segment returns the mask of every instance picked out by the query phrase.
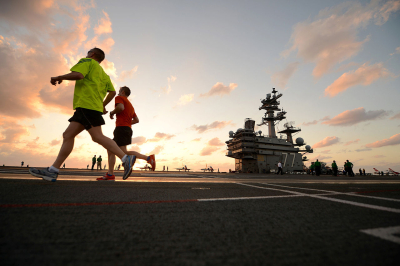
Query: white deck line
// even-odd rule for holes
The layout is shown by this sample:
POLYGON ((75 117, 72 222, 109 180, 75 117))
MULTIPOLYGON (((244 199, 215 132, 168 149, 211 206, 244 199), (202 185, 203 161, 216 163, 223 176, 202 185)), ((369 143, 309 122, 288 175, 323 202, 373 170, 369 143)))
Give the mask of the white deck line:
MULTIPOLYGON (((332 198, 325 197, 313 194, 308 194, 297 192, 286 190, 282 190, 264 187, 259 187, 257 186, 240 183, 235 183, 237 184, 262 189, 271 190, 275 190, 293 194, 307 196, 312 198, 316 198, 329 201, 337 202, 350 205, 361 207, 378 210, 390 212, 395 213, 400 213, 400 209, 397 209, 385 207, 374 205, 355 202, 344 200, 332 198)), ((334 193, 336 192, 331 192, 334 193)))
MULTIPOLYGON (((239 200, 246 200, 259 199, 263 199, 282 198, 299 197, 303 197, 307 195, 308 194, 303 194, 305 195, 289 195, 271 196, 264 196, 246 197, 242 197, 224 198, 215 198, 201 199, 197 199, 197 201, 203 201, 201 202, 212 201, 220 201, 239 200)), ((328 194, 320 194, 321 196, 324 195, 335 195, 331 193, 328 194)))
MULTIPOLYGON (((355 196, 359 197, 376 199, 381 200, 392 201, 396 202, 400 202, 400 199, 388 198, 372 196, 361 195, 354 192, 336 192, 334 193, 345 195, 355 196)), ((322 192, 333 193, 333 191, 322 190, 306 188, 295 187, 280 185, 273 184, 267 183, 259 183, 261 184, 273 186, 283 187, 287 188, 298 189, 307 190, 318 191, 322 192)))
POLYGON ((361 232, 380 238, 386 240, 391 241, 395 243, 400 244, 400 238, 394 235, 400 233, 400 226, 394 226, 396 227, 378 228, 372 229, 360 230, 361 232))

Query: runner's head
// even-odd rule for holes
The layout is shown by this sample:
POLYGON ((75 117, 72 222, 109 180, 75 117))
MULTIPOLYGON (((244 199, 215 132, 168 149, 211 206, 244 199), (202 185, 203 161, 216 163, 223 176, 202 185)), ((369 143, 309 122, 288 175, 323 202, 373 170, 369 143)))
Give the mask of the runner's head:
POLYGON ((94 47, 96 48, 92 48, 89 52, 88 50, 87 57, 85 58, 91 58, 99 62, 100 64, 105 58, 105 54, 101 49, 94 47))
POLYGON ((127 97, 129 96, 131 92, 129 88, 125 86, 124 86, 120 88, 118 96, 123 96, 127 97))

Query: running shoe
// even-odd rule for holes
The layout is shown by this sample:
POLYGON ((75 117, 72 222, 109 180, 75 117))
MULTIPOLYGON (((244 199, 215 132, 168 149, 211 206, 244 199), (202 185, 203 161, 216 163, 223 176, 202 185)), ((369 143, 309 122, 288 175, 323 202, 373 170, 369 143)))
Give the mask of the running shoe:
POLYGON ((128 155, 127 157, 128 157, 126 161, 124 162, 123 163, 124 171, 123 180, 126 180, 130 175, 132 171, 132 169, 134 165, 136 160, 136 156, 132 155, 128 155))
POLYGON ((156 165, 155 156, 154 154, 149 156, 150 157, 148 161, 146 162, 149 163, 151 165, 152 169, 152 171, 155 171, 156 165))
POLYGON ((108 172, 102 177, 100 177, 95 180, 99 181, 115 181, 115 175, 109 175, 108 172))
POLYGON ((54 182, 57 180, 58 174, 58 173, 51 172, 50 173, 49 168, 43 169, 30 168, 29 171, 30 174, 36 177, 38 177, 42 178, 47 181, 54 182))

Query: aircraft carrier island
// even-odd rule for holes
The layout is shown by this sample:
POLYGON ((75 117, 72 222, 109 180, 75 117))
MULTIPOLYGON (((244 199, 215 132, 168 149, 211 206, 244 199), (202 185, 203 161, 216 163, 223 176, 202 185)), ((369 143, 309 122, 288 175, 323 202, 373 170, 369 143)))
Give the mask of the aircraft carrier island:
POLYGON ((281 136, 278 138, 275 131, 276 124, 286 118, 286 113, 283 109, 279 109, 280 102, 277 100, 282 97, 281 93, 278 94, 274 87, 271 94, 267 94, 265 99, 261 100, 262 105, 258 110, 265 110, 265 114, 261 122, 258 126, 268 125, 268 135, 262 135, 262 131, 254 132, 255 121, 249 118, 245 118, 244 129, 240 128, 235 132, 231 131, 229 133, 230 140, 226 141, 227 147, 227 156, 235 159, 235 171, 247 173, 268 173, 277 168, 277 164, 281 161, 284 172, 302 172, 304 168, 303 161, 307 161, 306 153, 313 153, 312 148, 304 142, 303 138, 298 138, 293 143, 293 135, 302 130, 293 126, 294 122, 288 122, 284 124, 284 129, 278 132, 281 136), (305 150, 299 149, 305 145, 305 150))

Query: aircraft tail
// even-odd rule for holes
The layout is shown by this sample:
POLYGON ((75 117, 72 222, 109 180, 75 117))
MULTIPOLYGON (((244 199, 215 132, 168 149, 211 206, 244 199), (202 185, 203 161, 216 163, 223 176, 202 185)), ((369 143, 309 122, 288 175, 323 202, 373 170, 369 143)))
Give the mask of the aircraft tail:
POLYGON ((380 171, 375 168, 373 168, 374 170, 379 172, 380 171))

